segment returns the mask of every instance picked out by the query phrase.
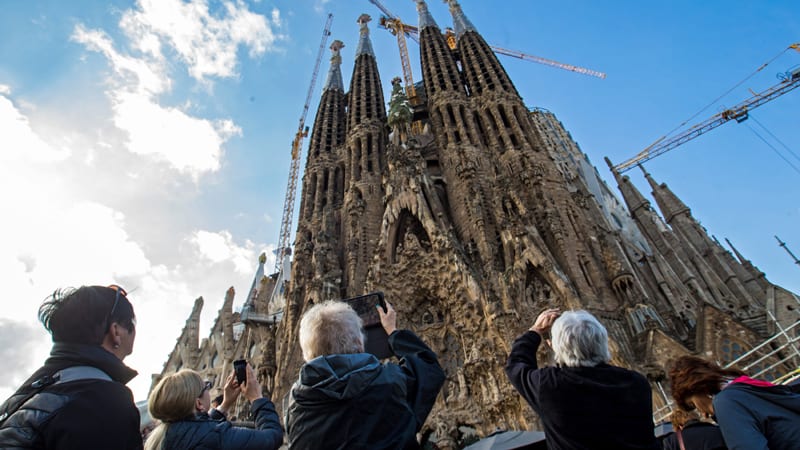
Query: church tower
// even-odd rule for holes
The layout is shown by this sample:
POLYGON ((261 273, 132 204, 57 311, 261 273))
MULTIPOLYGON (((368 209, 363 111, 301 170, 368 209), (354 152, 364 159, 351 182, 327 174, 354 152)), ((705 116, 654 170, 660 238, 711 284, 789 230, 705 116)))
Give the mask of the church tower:
MULTIPOLYGON (((208 341, 196 348, 199 301, 164 372, 192 363, 215 375, 235 356, 260 354, 260 376, 280 411, 303 363, 297 337, 301 315, 314 303, 381 290, 398 313, 398 325, 416 332, 436 353, 448 377, 421 434, 423 441, 445 449, 463 448, 473 434, 484 436, 497 429, 538 429, 540 421, 507 381, 503 369, 511 341, 529 327, 545 308, 584 309, 598 317, 608 330, 613 364, 641 371, 651 382, 654 408, 668 412, 670 399, 664 384, 668 360, 686 354, 713 356, 723 363, 732 362, 780 328, 793 323, 797 296, 769 282, 738 250, 733 256, 711 237, 676 193, 645 174, 663 218, 627 177, 611 169, 624 201, 620 203, 552 112, 526 106, 505 69, 456 0, 448 0, 456 38, 448 41, 423 0, 415 0, 419 18, 421 85, 417 90, 426 103, 404 110, 400 84, 394 85, 392 111, 407 111, 387 119, 383 87, 368 28, 369 15, 360 15, 354 66, 347 93, 340 68, 342 41, 333 42, 331 63, 313 127, 303 182, 291 280, 283 313, 272 311, 262 324, 243 316, 240 325, 231 309, 232 290, 208 341), (423 126, 410 127, 412 119, 421 120, 423 126)), ((777 375, 782 355, 765 355, 752 370, 764 369, 764 379, 777 375)), ((269 290, 257 272, 259 298, 269 290)))
POLYGON ((387 139, 386 126, 387 119, 382 86, 375 56, 370 38, 368 24, 371 19, 369 15, 363 13, 358 19, 360 34, 350 86, 347 116, 347 132, 344 153, 346 199, 343 220, 343 234, 346 248, 345 265, 344 296, 355 296, 364 293, 365 276, 378 238, 383 195, 381 179, 385 164, 386 143, 387 139))

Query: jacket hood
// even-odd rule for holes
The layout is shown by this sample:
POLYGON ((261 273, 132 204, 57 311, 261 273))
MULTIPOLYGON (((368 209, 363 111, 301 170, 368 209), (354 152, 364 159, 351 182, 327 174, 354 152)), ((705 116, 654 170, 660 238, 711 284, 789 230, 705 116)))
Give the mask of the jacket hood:
POLYGON ((300 377, 293 390, 293 396, 296 402, 307 406, 320 403, 334 402, 359 396, 380 375, 382 366, 378 359, 373 355, 365 353, 357 354, 343 354, 320 356, 304 364, 300 371, 300 377))

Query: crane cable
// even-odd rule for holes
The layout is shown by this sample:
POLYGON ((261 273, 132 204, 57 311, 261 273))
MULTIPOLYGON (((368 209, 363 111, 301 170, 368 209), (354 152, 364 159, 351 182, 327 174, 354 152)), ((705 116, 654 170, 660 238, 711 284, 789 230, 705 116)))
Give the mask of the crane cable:
POLYGON ((800 156, 796 153, 782 141, 776 136, 764 125, 757 120, 753 116, 753 120, 776 141, 788 152, 796 159, 800 162, 800 156))
MULTIPOLYGON (((746 124, 749 129, 763 142, 771 149, 789 166, 799 174, 800 174, 800 169, 796 166, 788 159, 773 145, 769 142, 749 124, 746 124)), ((800 157, 796 154, 762 124, 750 115, 750 119, 754 120, 762 128, 774 139, 779 143, 793 156, 800 161, 800 157)))
POLYGON ((658 140, 660 141, 673 134, 674 132, 683 127, 690 121, 694 119, 727 95, 768 66, 771 63, 780 57, 785 53, 791 49, 796 49, 797 43, 789 46, 780 52, 774 57, 765 63, 745 78, 698 111, 693 115, 671 130, 660 139, 658 140))

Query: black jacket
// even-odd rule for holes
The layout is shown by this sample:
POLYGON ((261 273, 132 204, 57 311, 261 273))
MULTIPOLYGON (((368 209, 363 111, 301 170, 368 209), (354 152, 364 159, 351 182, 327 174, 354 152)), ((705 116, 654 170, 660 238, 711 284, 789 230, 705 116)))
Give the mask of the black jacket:
POLYGON ((537 368, 536 354, 542 338, 535 332, 526 332, 514 342, 505 369, 510 381, 541 418, 544 428, 548 449, 591 450, 659 449, 654 433, 651 391, 648 381, 640 374, 626 369, 605 364, 600 364, 594 367, 551 367, 537 368))
POLYGON ((445 378, 444 373, 433 351, 409 330, 397 330, 389 336, 389 344, 394 354, 400 358, 400 364, 382 363, 372 354, 342 354, 322 356, 308 362, 301 367, 299 379, 292 388, 290 403, 286 418, 289 447, 293 449, 337 449, 358 450, 405 449, 418 447, 415 436, 426 420, 445 378))
POLYGON ((124 385, 138 374, 123 364, 117 357, 99 346, 60 343, 56 343, 44 365, 33 374, 0 408, 0 415, 11 410, 34 389, 32 383, 68 367, 81 366, 90 366, 105 372, 113 381, 94 379, 82 379, 49 386, 29 399, 5 421, 0 429, 0 448, 53 449, 141 449, 140 418, 130 390, 124 385))
MULTIPOLYGON (((697 420, 690 420, 684 426, 681 432, 686 450, 726 450, 727 448, 721 432, 718 426, 697 420)), ((666 436, 662 443, 662 450, 681 450, 676 431, 666 436)))
POLYGON ((170 424, 167 430, 163 448, 173 450, 233 450, 237 449, 248 450, 273 450, 279 448, 283 441, 283 433, 278 416, 272 403, 269 399, 261 398, 252 403, 251 410, 255 420, 255 429, 234 426, 226 420, 216 420, 205 414, 170 424))

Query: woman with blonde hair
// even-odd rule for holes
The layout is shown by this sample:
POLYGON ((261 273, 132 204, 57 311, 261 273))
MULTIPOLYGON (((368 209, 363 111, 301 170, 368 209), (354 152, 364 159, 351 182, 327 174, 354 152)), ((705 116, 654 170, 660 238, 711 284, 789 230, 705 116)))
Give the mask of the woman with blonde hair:
POLYGON ((226 379, 222 404, 209 415, 211 400, 210 395, 211 383, 203 380, 196 371, 185 369, 165 377, 159 382, 149 397, 148 404, 150 415, 162 423, 149 435, 144 450, 237 449, 246 449, 273 450, 279 448, 283 440, 283 433, 273 403, 261 395, 261 387, 257 381, 252 367, 247 364, 247 380, 240 385, 236 380, 233 373, 226 379), (240 392, 251 402, 251 408, 255 421, 255 429, 236 427, 224 419, 224 415, 234 403, 240 392))

